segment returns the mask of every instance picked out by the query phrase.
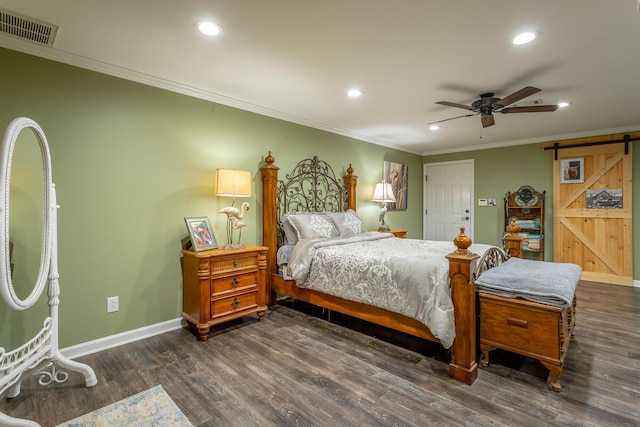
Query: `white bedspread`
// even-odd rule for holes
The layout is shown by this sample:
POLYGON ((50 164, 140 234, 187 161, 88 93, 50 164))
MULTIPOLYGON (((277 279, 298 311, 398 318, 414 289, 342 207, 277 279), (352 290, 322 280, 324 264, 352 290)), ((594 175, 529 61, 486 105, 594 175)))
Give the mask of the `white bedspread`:
MULTIPOLYGON (((389 310, 415 319, 426 325, 445 348, 451 347, 455 334, 455 323, 448 276, 448 260, 444 257, 457 249, 452 242, 430 241, 394 238, 391 234, 373 232, 347 238, 305 239, 299 241, 292 253, 286 272, 297 281, 298 286, 315 290, 346 299, 389 310)), ((470 250, 480 255, 492 246, 486 245, 472 245, 470 250)))

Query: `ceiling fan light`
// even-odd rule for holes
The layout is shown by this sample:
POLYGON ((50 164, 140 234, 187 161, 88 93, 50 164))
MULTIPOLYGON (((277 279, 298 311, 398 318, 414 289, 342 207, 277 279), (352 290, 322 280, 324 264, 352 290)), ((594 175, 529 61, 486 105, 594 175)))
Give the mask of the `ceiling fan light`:
POLYGON ((357 89, 353 88, 355 89, 350 89, 347 93, 348 96, 352 98, 356 98, 361 96, 362 94, 361 90, 357 89))
POLYGON ((559 108, 563 108, 568 106, 571 104, 568 102, 560 102, 557 104, 559 108))
POLYGON ((429 128, 429 130, 434 131, 436 131, 440 129, 440 126, 436 125, 431 125, 429 128))
POLYGON ((532 32, 527 32, 517 35, 513 40, 513 44, 519 45, 524 44, 526 44, 532 41, 536 38, 536 34, 532 32))

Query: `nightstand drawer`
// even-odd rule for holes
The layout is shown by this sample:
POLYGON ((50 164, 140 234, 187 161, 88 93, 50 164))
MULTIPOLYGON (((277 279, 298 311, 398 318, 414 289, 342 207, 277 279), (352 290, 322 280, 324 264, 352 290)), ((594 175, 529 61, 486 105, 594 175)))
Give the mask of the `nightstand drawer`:
POLYGON ((257 286, 258 280, 257 275, 257 271, 251 271, 253 272, 212 278, 211 283, 211 295, 214 296, 223 293, 237 290, 251 286, 257 286))
POLYGON ((211 318, 222 316, 245 310, 252 308, 257 307, 257 298, 258 294, 256 289, 256 292, 250 292, 216 300, 211 301, 211 318))
POLYGON ((211 262, 211 274, 225 273, 231 271, 241 270, 247 268, 254 268, 258 267, 258 258, 252 254, 245 255, 240 255, 232 258, 212 259, 211 262))
POLYGON ((248 268, 257 268, 257 256, 254 254, 245 254, 232 257, 234 258, 211 259, 211 274, 218 274, 240 270, 248 268))
POLYGON ((480 334, 482 342, 497 347, 527 355, 547 357, 556 359, 560 357, 560 325, 562 308, 541 305, 522 300, 498 298, 491 295, 481 294, 480 299, 480 334))

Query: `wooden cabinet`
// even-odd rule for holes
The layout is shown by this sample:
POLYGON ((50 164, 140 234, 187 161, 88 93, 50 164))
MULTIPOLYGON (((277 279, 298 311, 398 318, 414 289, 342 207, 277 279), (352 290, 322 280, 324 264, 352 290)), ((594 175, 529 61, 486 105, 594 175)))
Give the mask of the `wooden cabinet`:
POLYGON ((261 322, 267 309, 266 300, 266 257, 267 247, 248 245, 244 248, 227 250, 217 249, 197 252, 183 249, 183 318, 198 329, 199 338, 203 341, 207 339, 211 326, 256 312, 261 322))
POLYGON ((528 186, 524 186, 516 191, 507 193, 504 200, 505 212, 503 236, 507 234, 507 228, 513 219, 521 229, 520 234, 523 238, 523 250, 522 257, 531 259, 544 260, 544 217, 545 191, 539 192, 528 186))

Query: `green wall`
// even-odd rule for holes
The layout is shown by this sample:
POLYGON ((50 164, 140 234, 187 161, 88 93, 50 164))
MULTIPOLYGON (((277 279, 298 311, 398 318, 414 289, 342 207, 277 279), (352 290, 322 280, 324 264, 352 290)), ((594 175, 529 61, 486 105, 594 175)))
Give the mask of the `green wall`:
POLYGON ((434 163, 466 159, 474 159, 474 183, 475 205, 474 240, 479 243, 501 245, 501 240, 504 228, 504 204, 503 200, 506 194, 517 190, 524 185, 528 185, 541 192, 546 191, 545 202, 545 259, 549 260, 553 259, 553 246, 551 237, 553 228, 552 213, 552 153, 541 149, 540 144, 531 144, 510 147, 480 150, 429 156, 424 156, 424 163, 434 163), (479 198, 495 198, 498 206, 490 207, 480 207, 476 205, 479 198), (527 159, 527 166, 522 165, 521 159, 527 159))
MULTIPOLYGON (((475 241, 480 243, 501 244, 504 216, 504 204, 503 199, 507 192, 515 191, 523 185, 528 185, 539 191, 546 191, 545 204, 545 260, 553 261, 553 195, 552 174, 553 150, 544 151, 540 143, 498 148, 427 156, 423 158, 424 163, 434 163, 466 159, 474 159, 475 200, 475 241), (477 198, 493 198, 497 199, 498 207, 477 207, 477 198)), ((640 186, 636 185, 633 190, 633 248, 640 248, 640 219, 635 213, 640 211, 640 186)), ((640 176, 640 146, 636 140, 632 145, 633 171, 634 176, 640 176)), ((640 257, 634 255, 633 276, 636 281, 640 279, 640 257)))
MULTIPOLYGON (((409 165, 409 210, 389 212, 386 218, 391 227, 409 229, 409 237, 420 238, 422 231, 422 157, 194 98, 0 48, 0 127, 4 130, 12 119, 22 116, 32 118, 43 128, 51 149, 53 180, 56 185, 58 201, 59 266, 61 290, 60 319, 60 346, 65 347, 180 317, 182 307, 181 240, 188 235, 183 217, 209 215, 218 243, 225 243, 225 216, 217 211, 231 203, 230 199, 213 196, 214 169, 221 167, 251 170, 254 175, 254 196, 248 199, 252 208, 244 215, 248 226, 242 232, 243 243, 260 244, 262 235, 259 166, 270 149, 283 174, 302 159, 317 156, 333 165, 337 175, 342 175, 351 162, 358 177, 358 212, 369 229, 377 228, 379 204, 370 201, 375 183, 382 179, 382 164, 385 160, 409 165), (106 314, 106 297, 119 296, 120 310, 116 313, 106 314)), ((29 339, 40 329, 46 310, 46 300, 42 297, 35 311, 13 313, 0 303, 0 346, 9 350, 29 339)), ((28 138, 22 133, 16 149, 28 138)), ((22 287, 25 294, 30 292, 30 284, 22 287)))

